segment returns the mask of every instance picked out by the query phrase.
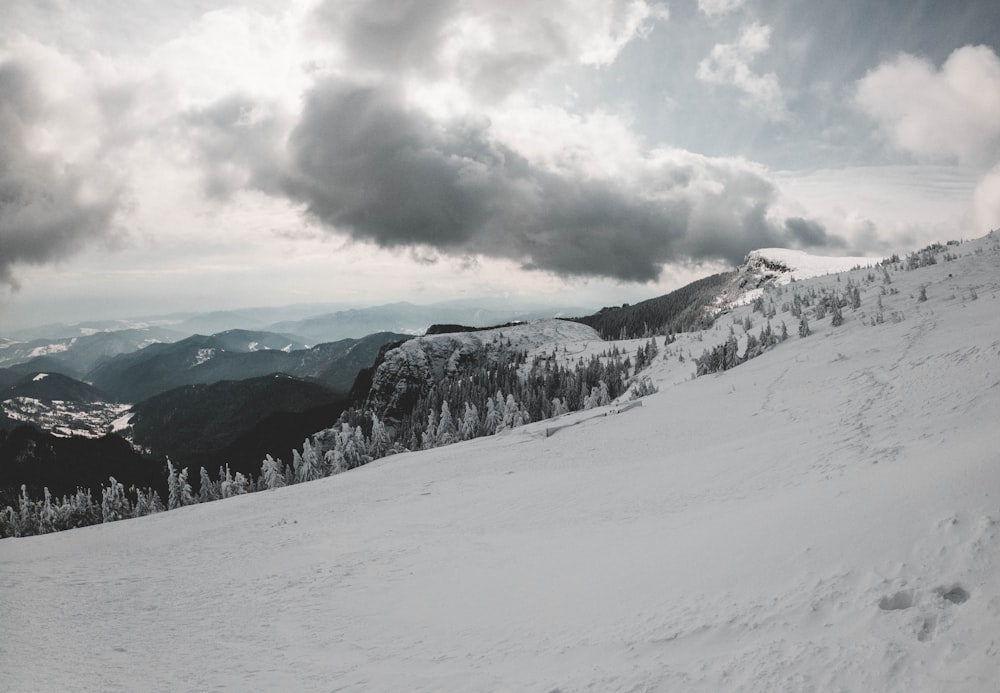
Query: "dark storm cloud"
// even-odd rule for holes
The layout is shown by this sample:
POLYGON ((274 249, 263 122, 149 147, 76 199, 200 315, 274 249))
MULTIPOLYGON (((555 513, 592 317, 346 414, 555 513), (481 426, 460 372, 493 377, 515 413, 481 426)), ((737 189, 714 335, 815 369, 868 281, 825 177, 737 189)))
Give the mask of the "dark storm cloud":
POLYGON ((673 219, 662 204, 645 201, 610 184, 569 180, 535 167, 511 149, 491 141, 483 127, 475 123, 444 128, 418 113, 403 109, 391 90, 352 86, 332 81, 314 89, 288 144, 289 164, 283 175, 282 191, 307 205, 308 211, 327 225, 387 248, 423 244, 454 255, 468 252, 519 259, 530 265, 567 274, 603 274, 641 281, 656 277, 655 256, 663 254, 670 236, 682 232, 684 210, 676 207, 673 219))
POLYGON ((233 94, 204 108, 188 112, 181 117, 184 133, 192 142, 200 164, 206 194, 214 198, 225 199, 242 188, 251 187, 267 190, 274 188, 276 184, 270 177, 280 168, 281 143, 285 126, 283 116, 273 104, 261 103, 241 94, 233 94))
POLYGON ((810 220, 799 217, 790 217, 785 220, 785 227, 792 237, 798 241, 798 245, 805 248, 828 247, 846 247, 846 242, 838 236, 829 236, 824 225, 814 220, 810 220))
POLYGON ((490 137, 487 123, 473 122, 443 125, 405 106, 392 88, 351 85, 331 78, 310 91, 302 115, 285 143, 278 142, 268 121, 247 118, 252 104, 240 99, 228 100, 192 116, 212 187, 225 188, 239 181, 298 202, 326 227, 387 248, 424 247, 457 257, 475 254, 514 259, 526 267, 568 275, 609 277, 632 281, 655 280, 663 263, 680 260, 728 260, 736 263, 751 249, 762 246, 816 244, 817 234, 801 238, 802 223, 814 232, 819 226, 801 219, 786 226, 773 224, 766 215, 777 194, 773 184, 756 169, 742 164, 681 153, 678 159, 646 163, 643 175, 623 182, 541 168, 490 137))
POLYGON ((119 187, 109 185, 89 169, 86 162, 66 163, 55 153, 34 150, 29 144, 32 139, 32 129, 47 118, 47 104, 35 85, 29 69, 15 62, 0 63, 0 205, 0 283, 16 286, 13 270, 19 264, 40 264, 64 257, 88 242, 106 235, 110 232, 114 216, 122 202, 123 192, 119 187))

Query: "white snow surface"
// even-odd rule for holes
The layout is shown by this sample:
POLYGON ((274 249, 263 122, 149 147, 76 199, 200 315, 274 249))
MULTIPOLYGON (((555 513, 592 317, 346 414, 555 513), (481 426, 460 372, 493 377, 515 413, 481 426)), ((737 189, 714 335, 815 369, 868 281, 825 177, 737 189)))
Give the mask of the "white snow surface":
POLYGON ((50 374, 46 373, 37 373, 32 379, 33 382, 37 382, 42 380, 46 378, 50 374))
POLYGON ((34 357, 42 356, 65 352, 76 341, 75 338, 68 341, 48 344, 36 347, 31 350, 28 355, 33 358, 34 357))
MULTIPOLYGON (((593 419, 594 410, 560 418, 590 419, 544 437, 549 421, 430 451, 398 455, 321 481, 53 535, 0 541, 0 678, 6 690, 604 691, 996 691, 1000 660, 1000 455, 996 432, 1000 403, 1000 244, 989 238, 954 249, 960 259, 911 272, 894 271, 883 310, 900 318, 870 325, 882 284, 862 284, 862 309, 844 309, 845 325, 815 319, 810 338, 793 338, 732 371, 690 380, 691 356, 729 336, 728 316, 701 337, 685 335, 648 370, 661 389, 627 412, 593 419), (920 286, 927 286, 927 302, 915 300, 920 286)), ((776 291, 841 288, 834 277, 821 277, 776 291)), ((746 305, 733 311, 733 323, 751 313, 746 305)))

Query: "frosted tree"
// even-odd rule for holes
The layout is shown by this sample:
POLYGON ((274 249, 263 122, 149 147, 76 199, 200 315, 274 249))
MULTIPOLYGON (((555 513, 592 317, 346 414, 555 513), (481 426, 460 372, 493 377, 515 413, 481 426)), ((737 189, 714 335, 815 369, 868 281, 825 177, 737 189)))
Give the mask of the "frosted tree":
POLYGON ((463 415, 459 429, 459 438, 462 440, 469 440, 475 438, 479 435, 479 414, 475 405, 466 402, 463 415))
POLYGON ((437 435, 438 445, 448 445, 457 441, 458 437, 458 433, 451 414, 449 404, 446 400, 441 403, 441 412, 438 427, 437 435))
POLYGON ((180 486, 179 475, 169 458, 167 460, 168 476, 167 480, 168 494, 168 509, 171 510, 183 506, 182 500, 183 494, 180 486))
POLYGON ((427 423, 424 430, 422 438, 422 449, 426 450, 436 447, 438 443, 437 428, 437 413, 433 407, 428 412, 428 416, 427 423))
POLYGON ((221 498, 228 498, 234 496, 233 485, 233 477, 227 462, 224 468, 220 466, 219 477, 219 486, 221 498))
POLYGON ((331 474, 337 474, 347 470, 348 468, 344 457, 342 448, 338 447, 327 451, 324 456, 325 461, 327 465, 331 470, 331 474))
MULTIPOLYGON (((132 513, 131 505, 125 494, 123 485, 112 476, 109 478, 110 482, 110 487, 102 487, 102 521, 106 523, 123 519, 130 517, 132 513)), ((186 474, 184 478, 186 483, 186 474)))
POLYGON ((324 464, 308 438, 303 442, 303 449, 301 455, 297 450, 293 452, 293 467, 295 475, 295 482, 300 483, 315 480, 322 477, 324 464))
POLYGON ((502 420, 502 415, 495 405, 493 398, 487 398, 486 405, 486 412, 484 416, 482 431, 483 435, 493 435, 497 430, 502 420))
POLYGON ((369 443, 364 434, 363 428, 359 425, 354 428, 353 435, 353 445, 358 459, 356 466, 366 464, 371 461, 369 450, 369 443))
POLYGON ((387 429, 378 416, 372 413, 372 428, 369 449, 369 453, 373 459, 378 459, 387 455, 391 447, 391 440, 387 429))
POLYGON ((188 481, 188 468, 186 467, 179 472, 174 468, 172 463, 168 458, 168 509, 174 509, 198 502, 193 495, 191 487, 188 481))
POLYGON ((200 486, 198 499, 201 503, 214 501, 220 498, 218 483, 211 480, 206 468, 203 465, 200 469, 200 486))
POLYGON ((282 487, 286 485, 286 481, 283 473, 281 461, 275 459, 268 453, 262 463, 261 470, 261 478, 265 489, 271 490, 282 487))
POLYGON ((56 531, 56 526, 57 514, 55 509, 52 504, 51 496, 48 487, 43 488, 44 497, 42 505, 39 512, 39 523, 41 533, 47 533, 56 531))
POLYGON ((22 484, 21 489, 21 495, 19 499, 19 508, 15 531, 15 536, 32 536, 41 533, 41 529, 39 525, 39 514, 35 502, 31 500, 27 492, 26 485, 22 484))
POLYGON ((233 480, 232 489, 233 495, 240 495, 248 493, 252 488, 252 482, 241 472, 236 472, 233 480))
POLYGON ((155 513, 163 510, 163 505, 157 493, 151 489, 142 489, 134 486, 130 489, 135 493, 136 499, 132 513, 132 517, 141 517, 155 513))
POLYGON ((363 446, 364 441, 363 434, 359 436, 357 431, 351 427, 349 423, 343 422, 341 426, 338 445, 337 449, 341 451, 343 460, 342 465, 342 470, 352 469, 365 463, 365 450, 363 446))
POLYGON ((507 430, 516 426, 516 421, 520 416, 520 409, 512 393, 508 394, 505 403, 503 413, 503 418, 497 431, 507 430))

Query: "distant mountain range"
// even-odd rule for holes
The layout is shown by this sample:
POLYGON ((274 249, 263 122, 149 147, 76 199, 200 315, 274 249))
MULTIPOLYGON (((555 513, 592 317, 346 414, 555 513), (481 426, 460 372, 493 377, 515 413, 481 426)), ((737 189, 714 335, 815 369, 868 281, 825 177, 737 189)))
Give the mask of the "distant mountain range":
MULTIPOLYGON (((377 332, 392 331, 418 335, 434 323, 454 323, 483 327, 518 320, 590 314, 594 307, 574 305, 538 305, 518 304, 506 299, 488 297, 447 301, 421 305, 403 302, 361 308, 332 304, 312 304, 277 307, 262 307, 199 313, 178 313, 118 320, 92 321, 73 325, 55 324, 4 332, 0 337, 0 367, 12 361, 3 354, 12 344, 20 348, 28 342, 35 342, 30 349, 43 349, 47 343, 64 345, 74 338, 91 337, 102 333, 147 332, 154 335, 153 341, 176 341, 192 334, 215 334, 234 329, 256 330, 294 335, 311 344, 361 337, 377 332)), ((54 346, 58 350, 65 350, 65 346, 54 346)))
POLYGON ((363 309, 344 310, 310 317, 302 320, 280 322, 269 326, 270 330, 299 335, 311 341, 328 341, 386 330, 407 333, 414 336, 422 334, 434 323, 447 323, 478 327, 486 327, 516 320, 522 321, 587 313, 593 309, 577 307, 555 308, 551 307, 517 308, 462 301, 421 306, 403 302, 363 309))
POLYGON ((349 390, 358 371, 370 364, 383 344, 408 339, 407 335, 392 333, 378 333, 359 339, 347 339, 307 348, 293 337, 258 331, 233 330, 209 337, 196 335, 171 344, 156 344, 141 350, 104 361, 86 376, 88 380, 120 401, 137 402, 178 387, 196 384, 208 384, 226 380, 240 380, 279 373, 313 380, 332 390, 344 392, 349 390))
POLYGON ((0 367, 18 367, 19 372, 57 372, 76 378, 82 378, 92 369, 103 361, 121 354, 130 353, 156 343, 177 341, 187 335, 169 329, 156 327, 122 329, 118 331, 105 331, 73 337, 36 338, 29 341, 0 340, 0 367))

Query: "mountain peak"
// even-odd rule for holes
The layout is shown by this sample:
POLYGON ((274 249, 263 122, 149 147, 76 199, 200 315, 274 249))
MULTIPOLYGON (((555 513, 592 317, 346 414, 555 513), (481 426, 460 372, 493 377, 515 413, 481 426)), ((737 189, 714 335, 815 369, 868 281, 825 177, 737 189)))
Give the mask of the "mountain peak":
POLYGON ((763 248, 749 252, 738 269, 741 274, 756 274, 764 278, 774 278, 773 284, 783 284, 808 278, 847 271, 859 267, 870 266, 882 261, 883 257, 845 256, 824 256, 811 254, 805 251, 783 248, 763 248))

